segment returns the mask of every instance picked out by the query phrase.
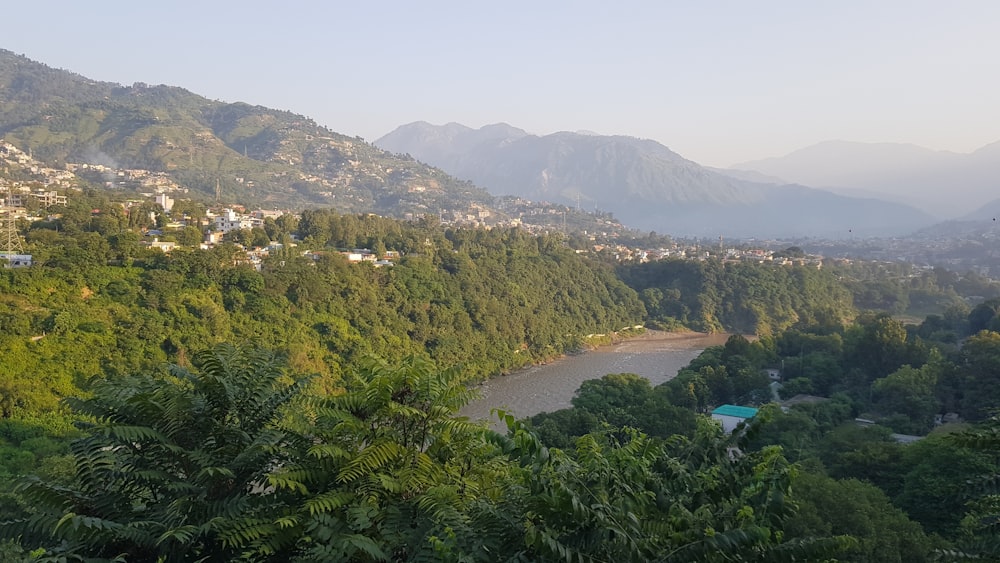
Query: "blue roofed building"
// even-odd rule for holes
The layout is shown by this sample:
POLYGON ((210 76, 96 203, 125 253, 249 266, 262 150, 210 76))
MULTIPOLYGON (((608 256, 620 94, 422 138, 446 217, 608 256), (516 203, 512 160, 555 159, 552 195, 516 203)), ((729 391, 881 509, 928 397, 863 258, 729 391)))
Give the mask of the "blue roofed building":
POLYGON ((757 408, 724 404, 713 410, 711 414, 712 419, 719 421, 722 425, 724 432, 729 433, 733 432, 739 424, 755 416, 759 412, 757 408))

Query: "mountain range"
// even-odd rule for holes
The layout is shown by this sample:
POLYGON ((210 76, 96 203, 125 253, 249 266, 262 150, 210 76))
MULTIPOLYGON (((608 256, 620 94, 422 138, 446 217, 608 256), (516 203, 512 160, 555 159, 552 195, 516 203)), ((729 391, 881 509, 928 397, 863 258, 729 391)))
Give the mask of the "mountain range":
POLYGON ((795 151, 785 156, 741 163, 730 168, 741 174, 752 173, 776 183, 796 182, 848 195, 859 195, 903 202, 913 205, 941 219, 963 219, 991 201, 996 201, 1000 192, 1000 142, 990 144, 970 153, 936 151, 910 144, 888 143, 865 143, 842 141, 828 141, 795 151))
POLYGON ((565 132, 539 136, 503 123, 475 129, 455 123, 438 126, 421 121, 402 126, 375 141, 376 146, 398 153, 405 153, 493 192, 610 211, 623 223, 638 228, 683 235, 757 237, 815 236, 838 237, 893 235, 908 232, 931 223, 932 217, 908 205, 870 198, 851 197, 793 184, 774 185, 765 178, 738 172, 726 173, 704 167, 653 141, 624 136, 606 136, 565 132))
MULTIPOLYGON (((835 192, 793 183, 799 177, 748 162, 745 170, 706 169, 656 142, 632 137, 563 132, 540 137, 503 123, 474 129, 458 124, 435 126, 421 122, 405 125, 373 143, 329 130, 307 117, 286 111, 209 99, 175 86, 99 82, 0 49, 0 138, 56 167, 73 161, 164 173, 199 197, 244 204, 297 209, 324 206, 351 213, 370 212, 393 216, 436 214, 457 216, 475 207, 497 210, 494 195, 512 195, 612 214, 627 226, 681 236, 774 237, 805 236, 846 238, 905 234, 934 222, 928 214, 905 204, 911 200, 872 188, 862 194, 850 185, 835 192)), ((1000 153, 1000 143, 967 156, 988 172, 1000 153)), ((984 179, 978 193, 986 194, 988 184, 984 179)))

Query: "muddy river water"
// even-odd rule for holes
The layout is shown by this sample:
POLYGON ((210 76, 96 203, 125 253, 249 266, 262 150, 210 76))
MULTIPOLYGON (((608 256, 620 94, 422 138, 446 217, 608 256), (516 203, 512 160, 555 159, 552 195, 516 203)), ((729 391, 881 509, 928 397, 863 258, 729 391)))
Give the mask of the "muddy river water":
POLYGON ((501 428, 497 420, 489 414, 492 408, 501 408, 522 417, 569 407, 575 392, 583 381, 602 377, 610 373, 633 373, 646 377, 654 386, 670 379, 708 346, 725 344, 727 334, 677 333, 651 332, 645 335, 576 355, 565 357, 544 365, 535 366, 489 380, 479 387, 481 398, 464 407, 459 413, 475 420, 491 419, 495 428, 501 428))

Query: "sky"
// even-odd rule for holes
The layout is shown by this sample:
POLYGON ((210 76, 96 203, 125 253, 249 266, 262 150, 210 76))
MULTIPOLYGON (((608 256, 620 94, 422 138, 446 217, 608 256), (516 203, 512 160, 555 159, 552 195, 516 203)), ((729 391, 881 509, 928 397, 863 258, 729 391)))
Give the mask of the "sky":
POLYGON ((306 115, 335 131, 373 141, 401 125, 415 121, 456 122, 475 127, 502 121, 536 134, 583 130, 653 139, 701 165, 722 166, 784 154, 827 140, 912 143, 936 150, 968 152, 1000 139, 1000 6, 997 0, 677 1, 544 1, 281 1, 175 0, 170 2, 33 0, 7 3, 0 14, 0 47, 49 65, 96 79, 128 85, 137 82, 179 86, 212 99, 246 102, 306 115))

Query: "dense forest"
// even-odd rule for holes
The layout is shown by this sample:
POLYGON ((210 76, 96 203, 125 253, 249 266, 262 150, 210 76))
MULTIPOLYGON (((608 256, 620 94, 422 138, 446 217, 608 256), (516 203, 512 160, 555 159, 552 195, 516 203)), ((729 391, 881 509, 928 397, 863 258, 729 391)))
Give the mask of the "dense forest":
POLYGON ((723 263, 717 260, 699 261, 673 259, 619 267, 620 277, 639 293, 652 321, 665 328, 687 327, 706 332, 729 331, 765 335, 801 323, 820 321, 835 322, 851 317, 854 312, 850 290, 836 277, 821 269, 803 267, 785 268, 749 262, 723 263))
MULTIPOLYGON (((162 208, 127 213, 106 194, 89 191, 42 220, 19 225, 36 265, 0 271, 0 476, 2 555, 11 560, 168 561, 504 560, 761 561, 802 560, 916 561, 940 553, 987 554, 992 497, 985 493, 961 498, 959 487, 994 470, 990 410, 1000 401, 991 378, 1000 374, 999 300, 988 300, 971 309, 953 285, 931 285, 925 277, 893 277, 885 289, 932 296, 941 313, 909 326, 878 312, 858 314, 858 270, 714 261, 667 261, 614 267, 571 249, 561 235, 533 236, 516 229, 446 229, 431 217, 411 222, 317 210, 266 221, 263 227, 228 234, 224 243, 203 251, 187 227, 161 235, 183 244, 168 254, 144 246, 142 231, 166 223, 162 208), (750 333, 709 350, 663 387, 623 373, 583 385, 571 409, 520 422, 502 414, 510 431, 501 435, 456 417, 457 410, 472 397, 467 384, 622 336, 641 326, 750 333), (782 396, 811 395, 827 399, 783 411, 766 406, 747 432, 726 436, 704 414, 721 403, 765 405, 774 398, 764 369, 782 367, 782 396), (925 435, 946 414, 985 426, 938 432, 913 445, 898 445, 890 433, 925 435), (391 267, 349 262, 340 252, 357 247, 395 258, 391 267), (246 262, 244 247, 271 247, 258 269, 246 262), (872 419, 871 428, 856 428, 854 418, 872 419)), ((175 213, 196 217, 205 209, 180 201, 175 213)))
POLYGON ((739 335, 731 336, 724 346, 710 347, 673 379, 654 388, 645 379, 633 374, 613 374, 585 383, 578 391, 571 408, 532 417, 530 427, 548 447, 571 448, 584 436, 610 428, 630 428, 666 442, 697 437, 702 414, 721 404, 764 405, 743 435, 742 452, 760 454, 776 447, 799 471, 791 482, 791 494, 798 506, 797 518, 783 529, 789 538, 849 535, 855 541, 838 556, 846 561, 996 560, 1000 555, 994 479, 1000 470, 997 436, 1000 419, 993 418, 1000 400, 1000 326, 1000 299, 981 304, 953 324, 933 315, 919 325, 906 326, 885 314, 863 314, 847 325, 802 325, 752 342, 739 335), (782 383, 774 384, 763 370, 782 365, 782 383))

